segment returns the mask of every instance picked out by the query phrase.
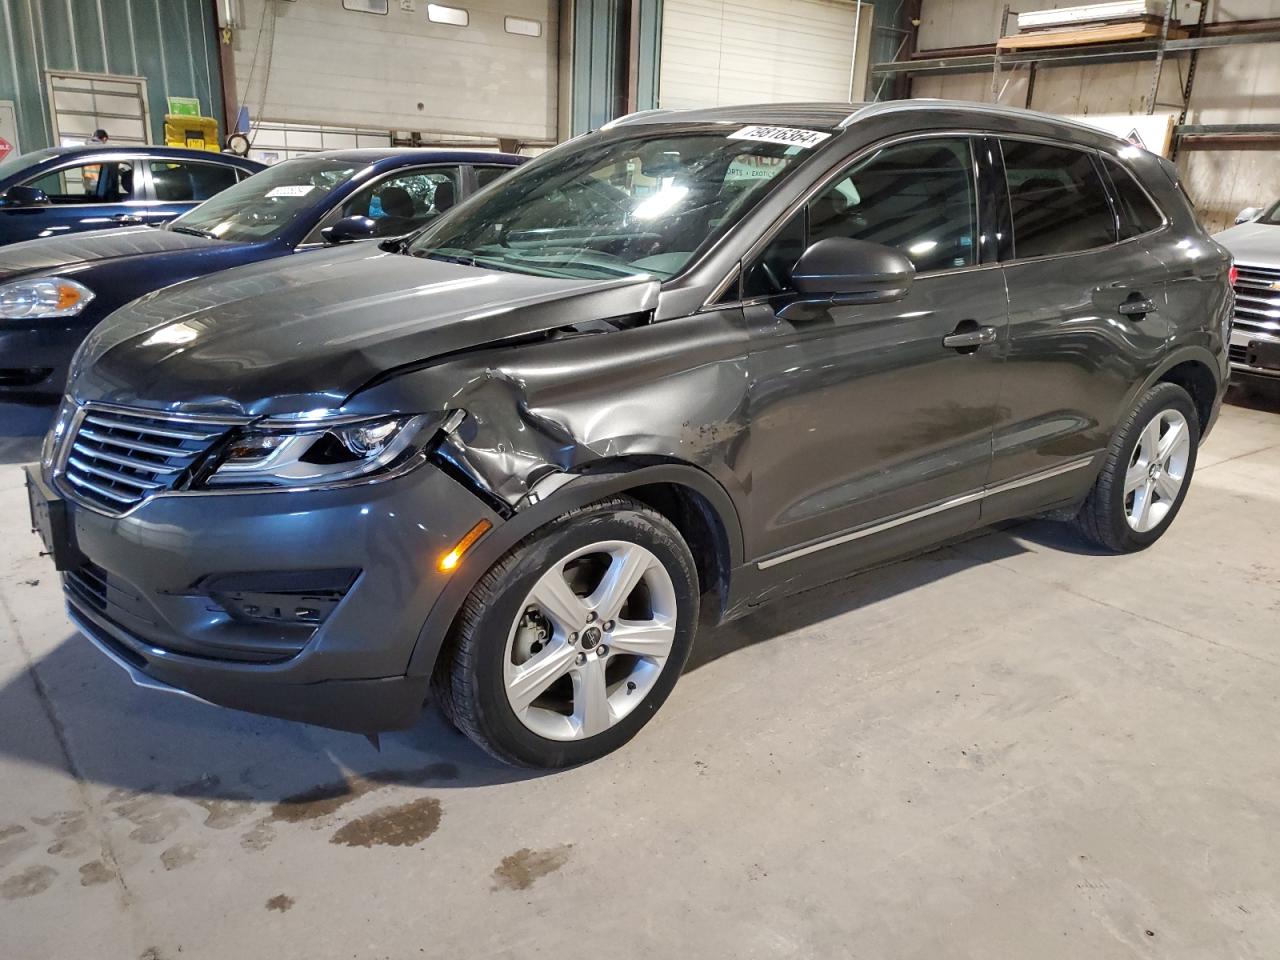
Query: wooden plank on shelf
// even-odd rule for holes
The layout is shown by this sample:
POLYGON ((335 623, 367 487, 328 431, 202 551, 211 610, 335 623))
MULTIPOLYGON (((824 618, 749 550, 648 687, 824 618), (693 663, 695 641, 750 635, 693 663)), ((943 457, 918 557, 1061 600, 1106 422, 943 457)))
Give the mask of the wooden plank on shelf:
MULTIPOLYGON (((1159 37, 1161 24, 1139 21, 1096 25, 1088 27, 1049 30, 1002 37, 997 42, 997 48, 1001 51, 1024 50, 1155 39, 1159 37)), ((1185 38, 1189 34, 1184 28, 1170 26, 1169 39, 1185 38)))

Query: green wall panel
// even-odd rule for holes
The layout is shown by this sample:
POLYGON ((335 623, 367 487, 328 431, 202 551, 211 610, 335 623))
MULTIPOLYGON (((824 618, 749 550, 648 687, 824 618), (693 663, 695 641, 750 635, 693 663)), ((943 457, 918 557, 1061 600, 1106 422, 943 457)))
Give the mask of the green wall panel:
POLYGON ((170 96, 194 97, 200 100, 203 113, 222 119, 223 108, 215 24, 210 0, 0 0, 0 99, 15 102, 21 148, 26 151, 51 145, 52 130, 45 79, 46 70, 140 76, 146 78, 152 141, 162 142, 166 99, 170 96))

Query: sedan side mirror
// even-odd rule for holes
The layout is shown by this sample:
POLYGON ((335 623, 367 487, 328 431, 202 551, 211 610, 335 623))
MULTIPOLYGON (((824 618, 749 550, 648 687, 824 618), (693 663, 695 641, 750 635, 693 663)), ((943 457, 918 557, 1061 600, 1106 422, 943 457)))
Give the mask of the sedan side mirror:
POLYGON ((5 205, 22 207, 46 205, 51 202, 45 192, 38 188, 28 185, 11 187, 4 193, 3 198, 5 205))
POLYGON ((1246 207, 1238 213, 1235 219, 1235 224, 1240 224, 1250 222, 1257 218, 1261 211, 1259 207, 1246 207))
POLYGON ((375 219, 359 215, 342 218, 331 226, 321 230, 321 235, 327 244, 337 244, 374 237, 377 225, 375 219))
POLYGON ((827 300, 837 303, 885 303, 902 299, 908 293, 916 270, 910 259, 896 249, 876 243, 845 237, 833 237, 814 242, 802 255, 792 271, 792 282, 805 300, 827 300))

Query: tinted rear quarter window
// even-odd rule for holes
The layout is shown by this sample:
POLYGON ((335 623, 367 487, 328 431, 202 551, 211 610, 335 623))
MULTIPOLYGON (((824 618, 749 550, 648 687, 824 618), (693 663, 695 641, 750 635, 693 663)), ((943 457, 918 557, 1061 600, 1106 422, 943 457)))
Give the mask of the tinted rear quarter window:
POLYGON ((168 202, 199 202, 209 198, 237 182, 236 168, 207 163, 164 160, 151 160, 150 165, 154 195, 156 199, 168 202))
POLYGON ((1089 250, 1116 242, 1115 218, 1102 180, 1089 152, 1053 145, 1022 141, 1004 140, 1002 144, 1013 222, 1015 253, 1016 258, 1038 257, 1089 250))
POLYGON ((1104 163, 1111 181, 1118 204, 1120 217, 1120 239, 1127 239, 1159 228, 1163 223, 1163 217, 1133 176, 1122 164, 1104 156, 1104 163))

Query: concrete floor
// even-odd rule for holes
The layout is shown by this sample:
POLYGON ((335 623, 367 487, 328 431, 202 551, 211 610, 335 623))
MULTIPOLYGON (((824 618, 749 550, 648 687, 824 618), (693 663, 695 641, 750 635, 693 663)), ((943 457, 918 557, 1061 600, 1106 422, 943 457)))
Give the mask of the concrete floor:
MULTIPOLYGON (((1275 958, 1280 952, 1280 401, 1229 407, 1204 451, 1186 507, 1163 542, 1136 557, 1095 556, 1054 525, 1029 523, 793 599, 702 638, 693 665, 658 718, 623 752, 583 769, 541 777, 494 765, 429 711, 415 730, 386 738, 379 755, 362 738, 242 715, 136 689, 67 625, 53 571, 35 553, 18 468, 0 465, 0 957, 5 960, 230 958, 593 957, 1129 958, 1275 958)), ((0 460, 28 458, 47 412, 0 407, 0 460)))

